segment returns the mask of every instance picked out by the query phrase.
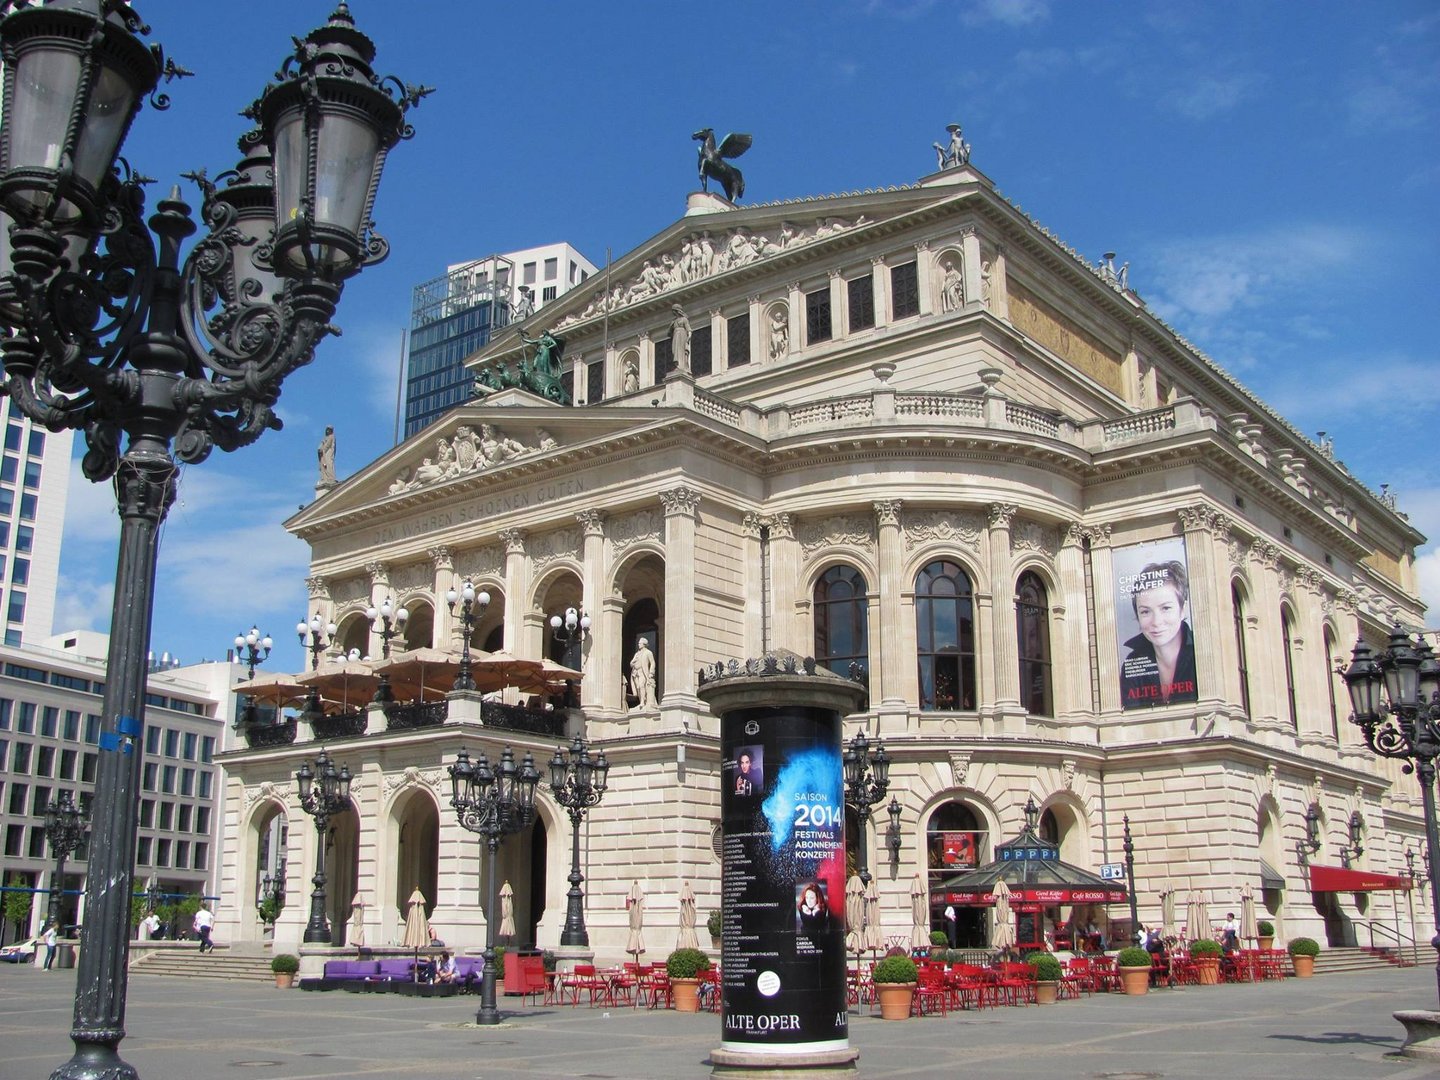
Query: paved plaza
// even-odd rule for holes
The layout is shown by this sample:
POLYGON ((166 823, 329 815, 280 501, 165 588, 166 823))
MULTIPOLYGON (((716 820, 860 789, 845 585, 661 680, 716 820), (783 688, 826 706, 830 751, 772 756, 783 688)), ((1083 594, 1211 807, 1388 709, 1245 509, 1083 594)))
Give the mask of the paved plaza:
MULTIPOLYGON (((508 1022, 497 1028, 472 1027, 478 996, 420 999, 387 995, 278 991, 266 985, 137 975, 131 982, 124 1056, 146 1080, 319 1080, 323 1078, 486 1080, 559 1077, 676 1080, 709 1077, 708 1052, 719 1043, 719 1020, 714 1014, 688 1015, 631 1008, 529 1007, 502 998, 508 1022)), ((1260 984, 1167 990, 1136 999, 1106 994, 1051 1006, 1012 1007, 891 1023, 852 1010, 851 1039, 860 1050, 861 1077, 1094 1078, 1098 1080, 1225 1080, 1234 1076, 1275 1080, 1403 1080, 1440 1075, 1437 1067, 1396 1057, 1402 1030, 1390 1015, 1398 1009, 1434 1007, 1436 987, 1433 967, 1260 984)), ((41 1080, 68 1057, 74 971, 44 973, 25 966, 0 971, 0 1080, 41 1080)))

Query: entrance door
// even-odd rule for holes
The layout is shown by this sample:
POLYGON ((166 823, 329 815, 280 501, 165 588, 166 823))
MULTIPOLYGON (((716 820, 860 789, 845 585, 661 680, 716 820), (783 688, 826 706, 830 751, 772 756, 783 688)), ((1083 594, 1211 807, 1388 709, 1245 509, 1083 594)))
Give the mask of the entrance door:
POLYGON ((1326 930, 1327 944, 1333 947, 1355 946, 1356 941, 1353 923, 1341 910, 1335 893, 1330 892, 1312 893, 1315 909, 1324 919, 1326 930))

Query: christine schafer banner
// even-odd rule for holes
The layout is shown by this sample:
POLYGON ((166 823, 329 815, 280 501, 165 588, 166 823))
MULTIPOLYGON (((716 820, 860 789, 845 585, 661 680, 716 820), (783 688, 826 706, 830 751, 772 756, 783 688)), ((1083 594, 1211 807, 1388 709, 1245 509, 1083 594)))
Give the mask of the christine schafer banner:
POLYGON ((1115 610, 1120 662, 1121 705, 1126 710, 1159 705, 1195 702, 1198 698, 1188 567, 1183 537, 1112 549, 1116 577, 1115 610))
POLYGON ((845 997, 844 814, 839 715, 826 709, 777 706, 726 713, 722 723, 722 812, 724 819, 723 882, 725 920, 722 935, 723 1044, 733 1050, 783 1046, 786 1053, 848 1046, 848 1022, 845 997))

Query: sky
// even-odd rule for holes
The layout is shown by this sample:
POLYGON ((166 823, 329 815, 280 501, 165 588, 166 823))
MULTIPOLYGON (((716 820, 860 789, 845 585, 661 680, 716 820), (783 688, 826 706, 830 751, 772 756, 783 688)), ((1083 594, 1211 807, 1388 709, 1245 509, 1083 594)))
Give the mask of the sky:
MULTIPOLYGON (((1329 432, 1339 459, 1372 490, 1388 483, 1414 526, 1440 541, 1440 474, 1434 462, 1440 419, 1435 327, 1440 243, 1440 8, 1429 2, 1123 2, 1063 0, 875 0, 592 3, 350 0, 354 20, 378 44, 377 72, 438 88, 410 116, 417 134, 390 155, 374 215, 392 255, 348 284, 335 321, 345 332, 285 383, 279 411, 285 426, 250 447, 186 468, 162 537, 152 647, 188 662, 218 658, 252 623, 276 640, 269 670, 299 670, 304 661, 293 627, 306 615, 308 550, 280 524, 315 495, 316 448, 327 424, 336 427, 338 476, 354 473, 395 444, 397 383, 413 288, 459 260, 567 240, 602 267, 673 223, 696 184, 693 130, 749 131, 755 145, 742 159, 747 204, 911 183, 934 169, 932 144, 961 122, 976 166, 1011 200, 1094 263, 1108 250, 1130 264, 1130 284, 1157 314, 1306 433, 1329 432)), ((196 74, 170 87, 171 109, 141 111, 123 150, 133 167, 156 179, 150 203, 199 166, 213 176, 235 164, 240 117, 299 37, 328 18, 335 0, 252 0, 243 6, 136 0, 166 54, 196 74)), ((55 630, 108 628, 118 526, 110 489, 80 477, 78 438, 55 630)), ((1422 548, 1422 595, 1440 606, 1440 543, 1422 548)))

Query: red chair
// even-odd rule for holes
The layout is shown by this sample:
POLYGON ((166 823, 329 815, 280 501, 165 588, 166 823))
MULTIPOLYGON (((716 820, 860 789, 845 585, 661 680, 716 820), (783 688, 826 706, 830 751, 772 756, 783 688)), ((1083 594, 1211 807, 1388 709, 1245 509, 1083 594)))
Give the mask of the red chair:
POLYGON ((572 1007, 577 1005, 581 991, 589 994, 589 1003, 592 1007, 599 1001, 603 1004, 614 1004, 608 980, 599 975, 593 964, 576 964, 573 974, 566 979, 566 984, 572 991, 572 1007))
POLYGON ((652 1009, 662 1007, 667 1009, 673 1006, 673 992, 667 972, 658 967, 650 973, 647 989, 647 1006, 652 1009))
POLYGON ((928 965, 918 970, 916 990, 912 1000, 912 1014, 923 1016, 928 1012, 932 1013, 938 1008, 942 1016, 946 1015, 949 995, 943 970, 928 965))

